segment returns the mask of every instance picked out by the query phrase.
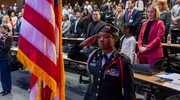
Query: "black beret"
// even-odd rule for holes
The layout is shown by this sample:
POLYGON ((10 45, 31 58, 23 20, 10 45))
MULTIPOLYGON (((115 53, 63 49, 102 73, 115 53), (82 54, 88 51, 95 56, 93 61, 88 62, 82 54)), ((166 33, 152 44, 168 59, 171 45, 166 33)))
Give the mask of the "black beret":
POLYGON ((7 25, 5 25, 1 24, 0 27, 2 27, 9 30, 7 31, 10 32, 9 26, 7 25))
POLYGON ((118 37, 119 37, 119 29, 110 24, 106 23, 107 24, 103 25, 99 32, 106 32, 118 37))

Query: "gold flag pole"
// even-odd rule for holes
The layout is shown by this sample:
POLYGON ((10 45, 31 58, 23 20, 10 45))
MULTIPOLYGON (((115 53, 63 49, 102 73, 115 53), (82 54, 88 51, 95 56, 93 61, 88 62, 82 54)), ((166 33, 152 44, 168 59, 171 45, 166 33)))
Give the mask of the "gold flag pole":
POLYGON ((39 77, 38 80, 38 87, 37 96, 37 100, 43 100, 43 82, 39 77))

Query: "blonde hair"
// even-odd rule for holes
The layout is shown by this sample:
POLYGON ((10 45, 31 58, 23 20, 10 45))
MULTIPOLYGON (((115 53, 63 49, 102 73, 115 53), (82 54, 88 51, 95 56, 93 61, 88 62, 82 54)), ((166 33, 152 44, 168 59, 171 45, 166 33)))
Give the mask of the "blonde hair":
POLYGON ((3 16, 2 20, 2 24, 7 24, 11 23, 10 22, 9 16, 5 15, 5 16, 3 16), (7 21, 7 23, 4 23, 3 20, 4 17, 6 17, 7 21))
POLYGON ((158 0, 157 3, 161 3, 159 4, 163 5, 163 11, 169 11, 169 8, 166 0, 158 0))
POLYGON ((160 18, 160 14, 159 9, 157 6, 158 5, 152 4, 150 5, 149 5, 146 11, 146 18, 149 19, 147 15, 147 12, 149 8, 153 8, 154 9, 156 13, 156 17, 155 20, 158 20, 160 18))

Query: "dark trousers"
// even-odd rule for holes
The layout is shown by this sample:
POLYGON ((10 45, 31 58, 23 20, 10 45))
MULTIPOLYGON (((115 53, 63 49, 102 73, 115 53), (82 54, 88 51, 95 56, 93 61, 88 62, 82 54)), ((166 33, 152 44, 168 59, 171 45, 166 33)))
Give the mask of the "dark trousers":
POLYGON ((0 66, 1 80, 2 87, 4 91, 10 91, 12 89, 11 84, 11 61, 0 61, 0 66))

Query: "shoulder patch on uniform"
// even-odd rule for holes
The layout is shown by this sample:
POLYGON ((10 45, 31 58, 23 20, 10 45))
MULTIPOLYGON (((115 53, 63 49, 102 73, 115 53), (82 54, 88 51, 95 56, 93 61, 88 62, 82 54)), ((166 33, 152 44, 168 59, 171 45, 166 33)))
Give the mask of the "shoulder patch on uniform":
POLYGON ((125 58, 131 63, 131 59, 125 54, 120 52, 118 53, 125 58))

